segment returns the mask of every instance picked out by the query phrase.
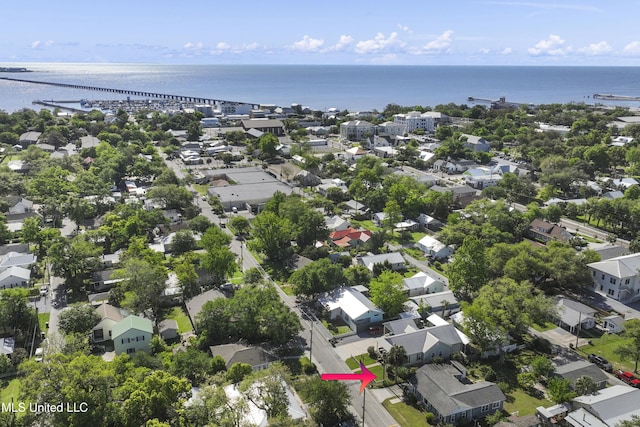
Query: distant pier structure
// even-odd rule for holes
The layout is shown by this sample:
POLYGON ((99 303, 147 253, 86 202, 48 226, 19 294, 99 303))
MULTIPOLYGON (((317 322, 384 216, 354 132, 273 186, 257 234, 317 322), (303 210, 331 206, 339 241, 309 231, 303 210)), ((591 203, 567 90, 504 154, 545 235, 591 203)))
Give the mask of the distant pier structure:
POLYGON ((481 103, 488 103, 492 109, 516 109, 523 105, 530 107, 532 107, 535 105, 528 103, 524 103, 510 102, 506 100, 506 97, 501 97, 497 100, 494 100, 486 98, 475 97, 469 96, 467 99, 468 102, 481 103))
POLYGON ((12 81, 25 83, 38 84, 76 89, 114 93, 151 98, 171 100, 186 102, 217 105, 220 104, 241 104, 250 105, 257 110, 259 103, 246 102, 226 100, 206 98, 180 95, 176 95, 124 89, 109 88, 72 84, 32 80, 6 77, 0 77, 0 80, 12 81))

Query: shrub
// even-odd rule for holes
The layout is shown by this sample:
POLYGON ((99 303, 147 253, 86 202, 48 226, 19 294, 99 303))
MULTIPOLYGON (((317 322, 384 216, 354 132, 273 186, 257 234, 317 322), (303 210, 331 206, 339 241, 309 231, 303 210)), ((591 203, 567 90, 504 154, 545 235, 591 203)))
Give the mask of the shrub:
POLYGON ((375 348, 374 346, 369 346, 367 349, 367 350, 369 357, 375 360, 378 358, 378 353, 375 348))
POLYGON ((431 413, 432 412, 427 412, 425 415, 426 422, 431 425, 435 425, 437 421, 435 414, 431 413))

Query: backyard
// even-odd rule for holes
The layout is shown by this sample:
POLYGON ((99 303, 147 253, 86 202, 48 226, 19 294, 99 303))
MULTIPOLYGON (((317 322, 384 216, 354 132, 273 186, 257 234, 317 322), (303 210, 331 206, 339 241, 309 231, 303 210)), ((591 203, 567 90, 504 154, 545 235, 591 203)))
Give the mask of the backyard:
POLYGON ((577 348, 583 357, 587 357, 591 353, 601 356, 608 360, 612 365, 614 369, 621 369, 627 371, 633 371, 635 366, 635 361, 631 359, 623 360, 615 353, 615 349, 622 345, 627 344, 633 339, 629 338, 625 338, 624 336, 613 334, 604 334, 599 337, 594 337, 589 340, 591 344, 577 348))
POLYGON ((431 425, 426 420, 426 412, 423 411, 402 401, 393 403, 395 398, 389 398, 383 402, 383 406, 387 409, 392 416, 401 427, 427 427, 431 425))

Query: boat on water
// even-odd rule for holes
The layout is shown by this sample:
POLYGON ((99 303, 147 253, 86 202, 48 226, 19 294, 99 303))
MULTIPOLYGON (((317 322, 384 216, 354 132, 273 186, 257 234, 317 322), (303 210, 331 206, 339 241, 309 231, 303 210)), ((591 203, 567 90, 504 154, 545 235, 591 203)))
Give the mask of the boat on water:
POLYGON ((20 73, 23 72, 29 72, 32 71, 28 69, 23 67, 0 67, 0 72, 20 73))
POLYGON ((606 94, 597 94, 597 93, 593 95, 594 100, 595 99, 606 100, 627 101, 640 101, 640 96, 626 96, 622 95, 606 94))

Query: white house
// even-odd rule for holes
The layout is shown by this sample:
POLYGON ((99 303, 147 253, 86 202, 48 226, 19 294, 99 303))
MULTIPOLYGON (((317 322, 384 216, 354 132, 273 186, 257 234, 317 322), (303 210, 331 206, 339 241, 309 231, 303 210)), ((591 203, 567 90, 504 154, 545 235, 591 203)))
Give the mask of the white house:
POLYGON ((427 229, 432 229, 430 230, 438 229, 443 226, 442 222, 424 213, 421 213, 418 217, 418 221, 421 225, 427 229))
POLYGON ((338 231, 347 230, 350 226, 350 222, 337 215, 331 217, 327 217, 325 220, 327 227, 329 231, 338 231))
POLYGON ((150 347, 150 343, 153 333, 153 329, 152 322, 148 319, 134 315, 130 315, 119 322, 113 327, 112 331, 115 353, 118 355, 123 353, 132 354, 138 351, 149 351, 150 347))
POLYGON ((407 365, 421 365, 430 361, 436 357, 446 359, 463 350, 464 342, 457 330, 453 325, 447 323, 442 325, 419 329, 396 335, 388 336, 384 337, 380 342, 380 346, 388 350, 394 345, 398 345, 404 347, 407 355, 407 365))
POLYGON ((611 333, 620 333, 624 331, 624 319, 622 316, 615 314, 617 315, 612 315, 602 318, 603 328, 611 333))
POLYGON ((366 267, 372 272, 375 264, 383 264, 387 261, 390 265, 392 270, 396 271, 401 270, 405 268, 406 262, 401 253, 395 252, 388 253, 375 255, 363 256, 358 258, 358 262, 366 267))
POLYGON ((469 169, 463 173, 466 184, 473 188, 481 190, 487 187, 497 185, 500 180, 502 179, 502 175, 498 173, 494 173, 492 169, 484 167, 478 167, 469 169))
POLYGON ((366 138, 366 137, 375 133, 375 126, 371 123, 366 121, 360 120, 354 120, 345 122, 340 125, 340 136, 346 139, 353 140, 362 140, 366 138))
POLYGON ((5 289, 17 287, 27 287, 29 284, 31 271, 27 269, 17 266, 12 266, 5 270, 0 273, 0 289, 5 289))
POLYGON ((92 334, 93 341, 97 343, 110 340, 113 338, 113 329, 119 322, 125 318, 126 312, 105 302, 104 302, 95 309, 101 319, 98 324, 93 327, 92 334))
POLYGON ((595 310, 579 302, 571 300, 567 298, 560 297, 557 302, 558 323, 562 326, 566 326, 570 332, 575 333, 581 330, 592 329, 595 325, 595 310))
POLYGON ((426 294, 442 292, 446 285, 441 281, 423 272, 418 272, 412 277, 403 279, 404 289, 408 292, 408 296, 411 297, 426 294))
POLYGON ((436 259, 446 258, 453 254, 453 249, 434 238, 428 235, 419 240, 417 244, 419 249, 425 253, 425 255, 436 259))
POLYGON ((465 144, 464 144, 466 148, 469 148, 475 152, 489 152, 490 148, 490 144, 484 138, 468 134, 462 134, 460 139, 466 138, 465 144))
POLYGON ((592 263, 587 265, 591 272, 594 283, 594 287, 595 291, 608 296, 614 299, 626 302, 634 301, 640 299, 640 282, 638 279, 638 272, 640 269, 640 253, 633 254, 616 257, 603 261, 592 263))
POLYGON ((346 287, 342 287, 320 297, 319 301, 324 307, 328 311, 330 319, 341 318, 354 331, 359 332, 367 329, 372 324, 378 323, 382 321, 384 313, 367 298, 359 292, 353 289, 346 287))

